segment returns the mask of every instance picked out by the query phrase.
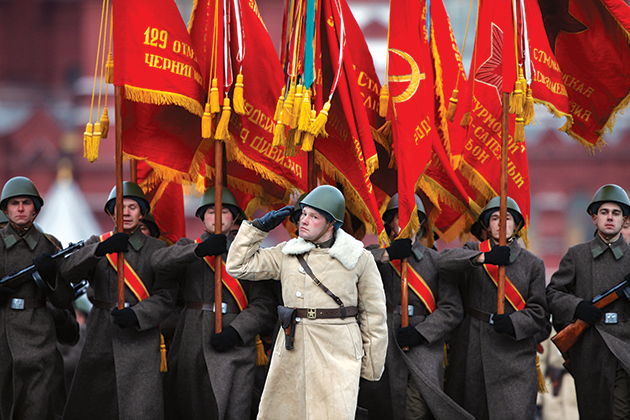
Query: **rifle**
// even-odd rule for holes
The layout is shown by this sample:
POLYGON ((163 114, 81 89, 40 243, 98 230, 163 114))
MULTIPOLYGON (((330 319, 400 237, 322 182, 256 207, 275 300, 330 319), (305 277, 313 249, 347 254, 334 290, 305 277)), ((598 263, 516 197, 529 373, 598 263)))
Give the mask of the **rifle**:
MULTIPOLYGON (((48 285, 46 283, 41 277, 34 264, 19 271, 3 277, 0 281, 0 285, 12 288, 14 289, 31 278, 33 279, 39 288, 45 291, 49 289, 48 285)), ((59 251, 50 257, 54 260, 61 259, 81 248, 84 246, 84 241, 82 240, 76 243, 70 243, 68 247, 59 251)))
MULTIPOLYGON (((567 352, 575 343, 584 331, 591 325, 580 319, 578 319, 564 328, 550 339, 558 348, 566 360, 564 364, 566 368, 569 362, 567 352)), ((616 286, 609 290, 593 298, 592 303, 594 307, 601 309, 608 305, 619 298, 624 296, 630 300, 630 287, 628 281, 624 280, 616 286)))

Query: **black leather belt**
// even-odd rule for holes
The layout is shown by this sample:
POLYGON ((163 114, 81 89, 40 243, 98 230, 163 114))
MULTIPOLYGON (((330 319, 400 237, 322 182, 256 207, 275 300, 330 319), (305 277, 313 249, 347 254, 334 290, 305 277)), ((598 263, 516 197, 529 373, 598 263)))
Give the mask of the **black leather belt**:
MULTIPOLYGON (((108 310, 112 310, 118 307, 117 303, 108 302, 106 301, 102 301, 97 299, 93 299, 93 306, 100 309, 108 310)), ((127 308, 135 305, 135 303, 124 302, 124 307, 127 308)))
POLYGON ((348 307, 342 307, 331 309, 303 308, 296 308, 296 316, 302 318, 310 319, 327 318, 338 318, 353 317, 358 314, 358 308, 355 306, 348 307), (345 314, 342 313, 345 308, 345 314))
POLYGON ((17 310, 33 309, 45 306, 46 304, 45 299, 38 299, 16 298, 10 298, 5 306, 12 309, 17 310))
MULTIPOLYGON (((185 301, 186 308, 199 310, 215 312, 215 303, 211 303, 192 301, 185 301)), ((222 308, 221 313, 229 313, 236 314, 240 313, 240 310, 236 304, 232 303, 228 303, 222 302, 222 308)))
POLYGON ((478 319, 485 322, 489 323, 491 318, 492 314, 481 311, 471 307, 468 308, 468 313, 469 315, 478 319))
MULTIPOLYGON (((408 312, 407 312, 409 316, 428 316, 428 311, 425 306, 413 305, 408 305, 408 312)), ((390 313, 401 315, 401 305, 387 305, 387 312, 390 313)))

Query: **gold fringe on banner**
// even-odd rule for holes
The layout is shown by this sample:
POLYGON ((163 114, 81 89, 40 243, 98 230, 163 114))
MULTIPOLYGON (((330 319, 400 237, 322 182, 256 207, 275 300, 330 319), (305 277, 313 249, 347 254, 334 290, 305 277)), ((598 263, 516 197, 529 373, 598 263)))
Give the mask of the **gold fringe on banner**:
POLYGON ((380 92, 379 99, 379 116, 383 118, 387 117, 389 97, 388 84, 384 84, 380 92))
POLYGON ((243 74, 239 73, 236 80, 233 96, 233 107, 235 112, 240 115, 245 115, 245 109, 243 91, 244 86, 243 83, 243 74))
POLYGON ((135 102, 137 102, 160 105, 177 105, 202 118, 204 111, 204 109, 198 101, 189 97, 175 93, 139 88, 127 85, 125 85, 125 98, 135 102))

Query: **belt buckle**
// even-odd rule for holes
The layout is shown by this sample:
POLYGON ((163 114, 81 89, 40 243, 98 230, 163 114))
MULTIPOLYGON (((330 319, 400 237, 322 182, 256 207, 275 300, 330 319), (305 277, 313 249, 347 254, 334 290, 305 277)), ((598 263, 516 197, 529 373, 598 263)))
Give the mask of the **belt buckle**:
POLYGON ((315 308, 308 308, 307 311, 307 319, 316 319, 317 317, 317 313, 315 308))
POLYGON ((124 302, 124 308, 129 308, 131 306, 129 302, 124 302))
MULTIPOLYGON (((222 314, 226 314, 227 312, 227 303, 223 302, 221 304, 221 312, 222 314)), ((216 312, 216 301, 215 303, 212 307, 212 311, 215 312, 216 312)))
POLYGON ((24 310, 25 303, 24 299, 18 298, 12 298, 10 308, 16 310, 24 310))
POLYGON ((408 316, 414 316, 414 306, 412 305, 408 305, 408 316))
POLYGON ((607 324, 614 324, 618 323, 618 317, 617 313, 605 313, 604 323, 607 324))

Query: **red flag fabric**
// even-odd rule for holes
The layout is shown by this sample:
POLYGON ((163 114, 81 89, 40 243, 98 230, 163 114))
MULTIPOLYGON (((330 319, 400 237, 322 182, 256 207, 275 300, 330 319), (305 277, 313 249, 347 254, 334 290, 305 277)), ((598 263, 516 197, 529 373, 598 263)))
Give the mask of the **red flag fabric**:
POLYGON ((630 7, 620 0, 538 0, 549 44, 561 71, 569 102, 569 112, 575 121, 567 134, 590 148, 600 147, 604 144, 603 135, 606 130, 612 131, 617 113, 627 106, 630 100, 630 78, 627 73, 630 66, 630 7))

